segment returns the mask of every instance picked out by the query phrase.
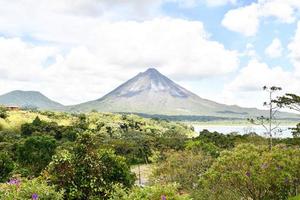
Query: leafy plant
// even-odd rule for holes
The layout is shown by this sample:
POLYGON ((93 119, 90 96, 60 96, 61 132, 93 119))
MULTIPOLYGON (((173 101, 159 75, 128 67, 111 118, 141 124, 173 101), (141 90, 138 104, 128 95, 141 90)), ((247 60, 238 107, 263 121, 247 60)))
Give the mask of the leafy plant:
POLYGON ((13 161, 7 153, 3 152, 1 152, 0 155, 0 182, 4 182, 8 179, 10 174, 13 170, 15 167, 15 165, 13 161))
POLYGON ((191 200, 191 199, 188 195, 180 194, 178 188, 179 187, 175 184, 170 184, 166 185, 157 185, 149 186, 142 188, 138 187, 134 187, 131 191, 128 191, 123 188, 119 186, 114 186, 114 191, 110 199, 111 200, 165 200, 191 200))
POLYGON ((8 117, 7 109, 4 107, 0 106, 0 118, 5 119, 8 117))
POLYGON ((174 183, 178 183, 180 188, 185 190, 190 191, 196 188, 198 184, 199 177, 203 175, 209 168, 214 160, 210 156, 206 155, 202 152, 184 151, 175 152, 171 151, 166 154, 166 159, 163 161, 157 163, 154 169, 153 174, 152 181, 157 182, 163 184, 174 183))
POLYGON ((197 198, 202 199, 254 199, 261 200, 274 199, 283 200, 295 194, 300 184, 300 150, 296 148, 289 148, 282 146, 275 146, 271 152, 266 145, 259 147, 249 144, 243 144, 230 151, 223 151, 221 155, 208 171, 200 179, 200 184, 197 198))
POLYGON ((18 163, 23 167, 26 168, 30 175, 38 176, 43 169, 48 165, 52 158, 52 155, 54 155, 56 147, 57 147, 56 141, 52 137, 46 136, 31 136, 33 137, 26 138, 24 142, 20 144, 18 144, 16 151, 18 163))
POLYGON ((97 197, 103 199, 107 199, 114 184, 120 183, 126 187, 131 187, 134 182, 134 176, 131 172, 124 158, 116 155, 111 150, 99 149, 96 140, 96 135, 89 132, 84 132, 77 138, 75 147, 72 152, 66 151, 68 150, 58 152, 58 154, 54 156, 52 161, 43 175, 52 183, 58 185, 59 188, 64 188, 66 192, 64 196, 68 199, 92 199, 97 197))
POLYGON ((48 186, 46 182, 39 178, 34 179, 30 180, 23 178, 24 179, 15 178, 8 181, 10 182, 0 184, 0 199, 7 200, 35 200, 39 199, 46 200, 62 200, 63 198, 63 191, 59 191, 59 192, 56 191, 54 186, 48 186))

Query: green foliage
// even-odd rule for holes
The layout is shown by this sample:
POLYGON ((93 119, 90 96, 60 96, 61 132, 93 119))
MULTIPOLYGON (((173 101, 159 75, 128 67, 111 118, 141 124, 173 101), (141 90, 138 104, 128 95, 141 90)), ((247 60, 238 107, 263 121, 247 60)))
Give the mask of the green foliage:
POLYGON ((300 195, 297 196, 289 198, 289 200, 300 200, 300 195))
POLYGON ((233 135, 227 135, 221 134, 217 132, 211 132, 205 129, 202 131, 201 131, 199 135, 196 139, 198 139, 204 142, 208 143, 212 143, 218 147, 227 149, 235 147, 234 146, 234 137, 231 136, 233 135))
POLYGON ((134 187, 131 191, 127 191, 122 188, 122 187, 118 186, 114 186, 114 191, 110 200, 160 200, 165 196, 167 200, 191 200, 188 195, 180 195, 178 190, 178 186, 173 184, 168 184, 170 185, 159 185, 149 186, 142 188, 138 187, 134 187))
POLYGON ((171 127, 160 136, 162 137, 158 137, 157 140, 158 143, 157 146, 160 150, 167 150, 172 149, 179 150, 183 150, 186 142, 187 140, 187 135, 181 132, 180 130, 181 128, 174 126, 175 127, 171 127))
POLYGON ((74 124, 75 124, 75 126, 79 129, 84 130, 88 129, 88 125, 89 127, 87 116, 84 114, 80 114, 76 117, 78 117, 74 124))
POLYGON ((273 102, 277 104, 280 107, 286 107, 293 110, 298 111, 300 111, 300 96, 299 96, 295 94, 288 93, 283 96, 279 97, 275 100, 273 102))
POLYGON ((0 184, 0 199, 7 200, 29 200, 33 199, 33 195, 37 195, 38 199, 47 200, 62 200, 63 198, 63 192, 61 191, 59 192, 55 191, 55 187, 53 186, 48 186, 46 182, 38 178, 30 180, 26 179, 14 179, 7 183, 4 183, 0 184))
POLYGON ((4 152, 0 152, 0 182, 4 182, 7 181, 10 175, 10 174, 13 170, 15 166, 14 162, 13 161, 8 154, 4 152))
POLYGON ((65 138, 70 141, 74 141, 75 140, 77 136, 77 132, 83 131, 77 127, 83 125, 74 123, 76 125, 72 126, 62 126, 58 125, 58 123, 51 121, 53 122, 42 121, 38 116, 31 122, 33 123, 26 123, 22 125, 21 126, 21 133, 23 136, 42 135, 48 135, 53 137, 57 140, 62 140, 60 139, 65 138))
POLYGON ((198 192, 194 195, 199 199, 252 199, 263 200, 276 199, 280 200, 287 199, 295 193, 300 183, 300 150, 295 148, 289 148, 282 146, 277 146, 271 151, 269 151, 267 146, 258 147, 253 145, 243 144, 230 151, 223 151, 218 159, 200 180, 200 186, 198 192))
MULTIPOLYGON (((268 143, 268 139, 261 136, 260 136, 255 133, 250 133, 242 135, 236 133, 224 134, 216 132, 211 132, 207 130, 204 130, 200 132, 199 136, 193 139, 193 142, 189 141, 186 145, 187 148, 192 148, 196 149, 199 148, 205 152, 206 152, 215 157, 223 150, 226 149, 228 150, 240 144, 249 143, 257 145, 267 145, 268 143)), ((277 142, 281 142, 278 139, 277 142)))
POLYGON ((46 167, 51 160, 57 146, 55 139, 52 138, 48 136, 33 136, 28 138, 27 137, 24 142, 18 145, 16 151, 18 163, 24 168, 28 170, 30 175, 38 176, 41 171, 46 167))
POLYGON ((54 122, 48 122, 40 120, 41 119, 37 116, 33 121, 32 123, 26 123, 21 126, 21 132, 23 136, 30 136, 34 134, 41 134, 43 133, 55 136, 58 139, 62 138, 61 137, 61 135, 58 124, 54 122))
POLYGON ((131 187, 134 182, 134 177, 123 157, 115 155, 113 151, 100 149, 97 148, 97 142, 96 135, 89 132, 85 132, 80 135, 76 141, 74 151, 70 152, 65 150, 60 152, 52 158, 54 159, 49 165, 44 175, 51 183, 58 185, 59 188, 64 188, 66 191, 65 195, 67 199, 92 199, 98 197, 98 198, 107 199, 114 184, 119 183, 127 187, 131 187))
POLYGON ((194 152, 202 152, 206 153, 206 154, 216 158, 217 157, 219 156, 221 149, 212 143, 210 142, 204 142, 200 140, 192 141, 193 140, 186 142, 186 146, 185 148, 194 152))
POLYGON ((171 183, 179 183, 181 189, 190 191, 196 188, 198 184, 199 177, 203 175, 211 165, 213 161, 211 157, 201 152, 185 151, 180 152, 171 152, 167 153, 165 161, 158 162, 153 172, 153 181, 158 182, 162 184, 171 183))
POLYGON ((149 163, 149 158, 152 154, 152 150, 155 148, 156 144, 156 138, 153 134, 149 133, 134 131, 130 131, 120 134, 122 135, 118 138, 113 138, 104 140, 102 146, 114 149, 116 154, 126 157, 127 161, 131 164, 145 163, 149 163))
POLYGON ((4 107, 0 106, 0 118, 5 119, 8 117, 7 109, 4 107))
MULTIPOLYGON (((35 188, 30 190, 26 196, 21 196, 8 188, 17 188, 6 184, 0 184, 0 192, 4 186, 11 196, 0 197, 0 199, 10 199, 14 194, 19 199, 31 199, 30 193, 37 191, 42 194, 47 189, 51 194, 54 188, 64 189, 63 199, 95 199, 138 200, 143 199, 160 200, 162 195, 166 195, 167 199, 192 199, 179 193, 189 193, 196 199, 214 200, 254 199, 251 195, 262 191, 258 200, 286 199, 290 196, 295 196, 299 185, 299 156, 300 138, 273 139, 276 146, 271 152, 267 148, 268 140, 253 133, 244 135, 232 134, 225 135, 217 132, 202 131, 198 137, 194 138, 188 137, 193 135, 192 128, 184 124, 155 119, 146 119, 135 115, 115 114, 94 112, 86 114, 73 114, 39 111, 15 111, 9 113, 8 119, 0 119, 0 178, 5 181, 16 173, 20 173, 27 178, 33 178, 42 172, 42 176, 52 185, 50 189, 44 181, 36 179, 30 180, 22 179, 22 188, 35 188), (131 190, 134 180, 134 176, 130 171, 128 164, 148 164, 147 173, 155 172, 152 180, 155 185, 143 188, 135 187, 131 190), (23 187, 27 182, 34 186, 23 187), (175 181, 178 185, 174 186, 175 181)), ((40 199, 57 199, 53 197, 40 196, 40 199)), ((63 193, 55 193, 62 197, 63 193)))
POLYGON ((284 144, 290 147, 298 147, 299 149, 300 145, 300 137, 295 137, 297 138, 289 138, 275 139, 274 142, 276 144, 284 144))
POLYGON ((298 138, 300 138, 300 123, 299 123, 295 126, 297 127, 291 128, 293 136, 293 137, 298 138))

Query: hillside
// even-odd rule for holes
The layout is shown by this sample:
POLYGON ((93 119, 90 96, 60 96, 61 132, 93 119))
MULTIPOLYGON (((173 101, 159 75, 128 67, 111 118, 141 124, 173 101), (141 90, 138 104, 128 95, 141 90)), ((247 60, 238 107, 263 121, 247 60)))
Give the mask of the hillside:
POLYGON ((4 94, 0 96, 0 105, 10 106, 14 106, 32 108, 37 108, 43 110, 61 110, 65 107, 63 105, 52 100, 47 97, 41 93, 36 91, 26 91, 16 90, 11 92, 4 94))
MULTIPOLYGON (((204 99, 182 87, 163 75, 154 68, 151 68, 146 71, 137 75, 103 97, 99 99, 70 107, 70 111, 85 112, 93 110, 108 112, 119 112, 138 113, 166 115, 187 115, 223 117, 232 118, 244 118, 256 116, 267 115, 267 112, 253 108, 244 108, 237 106, 231 106, 204 99)), ((279 113, 280 118, 290 118, 297 117, 296 115, 287 113, 279 113)))

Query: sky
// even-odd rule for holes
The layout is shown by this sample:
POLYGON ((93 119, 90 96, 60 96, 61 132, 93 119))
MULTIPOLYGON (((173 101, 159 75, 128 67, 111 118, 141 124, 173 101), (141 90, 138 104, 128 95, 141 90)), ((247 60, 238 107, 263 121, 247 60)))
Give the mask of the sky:
POLYGON ((50 98, 66 105, 75 104, 99 98, 138 73, 153 67, 179 84, 202 97, 226 104, 261 108, 267 95, 262 91, 263 85, 283 87, 283 93, 288 92, 300 94, 300 0, 135 0, 0 0, 0 94, 15 90, 33 90, 41 92, 50 98))

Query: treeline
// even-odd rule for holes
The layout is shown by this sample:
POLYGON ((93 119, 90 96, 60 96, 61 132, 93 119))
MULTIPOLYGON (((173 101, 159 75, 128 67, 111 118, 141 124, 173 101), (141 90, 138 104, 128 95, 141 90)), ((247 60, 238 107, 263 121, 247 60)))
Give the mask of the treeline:
MULTIPOLYGON (((157 119, 159 120, 178 121, 187 121, 191 122, 198 121, 204 122, 215 121, 232 121, 245 120, 242 118, 237 118, 231 117, 233 118, 223 117, 208 116, 192 115, 166 115, 154 114, 136 113, 131 113, 145 118, 157 119)), ((129 113, 118 113, 121 114, 131 114, 129 113)), ((223 113, 227 113, 225 110, 223 113)), ((240 113, 235 113, 238 114, 242 114, 240 113)), ((221 111, 220 113, 222 113, 221 111)))

